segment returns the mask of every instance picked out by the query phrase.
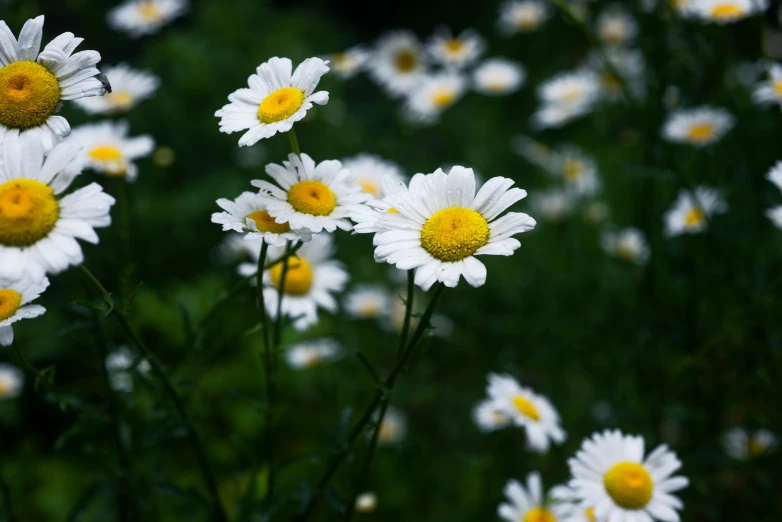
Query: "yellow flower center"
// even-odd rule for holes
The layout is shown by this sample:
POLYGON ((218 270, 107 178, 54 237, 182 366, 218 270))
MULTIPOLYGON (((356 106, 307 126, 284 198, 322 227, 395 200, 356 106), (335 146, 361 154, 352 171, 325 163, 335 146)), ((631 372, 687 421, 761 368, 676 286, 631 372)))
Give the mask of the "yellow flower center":
POLYGON ((304 365, 307 368, 312 368, 316 367, 320 365, 322 361, 320 356, 313 352, 305 362, 304 365))
POLYGON ((56 78, 43 66, 37 63, 28 61, 12 63, 0 69, 0 124, 10 128, 25 129, 36 127, 44 124, 55 111, 60 100, 60 87, 56 78))
POLYGON ((528 400, 520 395, 513 396, 512 402, 514 406, 521 413, 527 417, 532 419, 536 421, 540 419, 540 416, 538 411, 532 403, 528 400))
POLYGON ((597 522, 597 519, 594 513, 594 508, 589 508, 585 510, 585 515, 589 522, 597 522))
POLYGON ((297 112, 302 105, 304 100, 304 92, 299 89, 292 87, 286 87, 277 90, 268 95, 261 103, 258 110, 258 118, 262 123, 269 124, 285 120, 297 112))
POLYGON ((421 246, 434 257, 442 261, 451 262, 459 261, 472 255, 481 247, 487 244, 489 236, 489 227, 486 219, 477 212, 468 208, 458 207, 450 207, 436 212, 424 223, 421 234, 421 246))
POLYGON ((739 6, 733 3, 723 3, 725 4, 720 4, 713 8, 711 15, 714 20, 731 20, 740 17, 744 14, 744 10, 739 6))
POLYGON ((583 96, 583 92, 580 86, 572 85, 565 88, 563 95, 563 99, 568 103, 576 103, 580 101, 583 96))
POLYGON ((773 88, 777 95, 782 96, 782 80, 774 82, 773 87, 773 88))
POLYGON ((535 507, 526 513, 523 519, 523 522, 556 522, 556 518, 551 512, 544 508, 540 507, 535 507))
POLYGON ((290 188, 288 192, 288 201, 295 210, 302 213, 318 216, 326 216, 330 214, 336 206, 336 197, 330 188, 320 181, 308 180, 297 183, 290 188))
MULTIPOLYGON (((288 265, 283 292, 284 294, 300 296, 308 293, 312 285, 313 279, 313 271, 311 265, 304 259, 296 257, 290 257, 288 260, 288 265)), ((279 290, 282 277, 283 267, 284 263, 278 263, 271 268, 271 276, 272 282, 279 290)))
POLYGON ((453 91, 445 89, 440 89, 434 93, 433 98, 433 104, 438 108, 444 108, 451 105, 455 100, 455 95, 453 91))
POLYGON ((381 189, 380 185, 376 180, 369 178, 360 178, 354 183, 361 187, 363 192, 373 195, 376 198, 380 198, 381 194, 381 189))
POLYGON ((408 50, 404 50, 396 54, 394 61, 397 68, 400 72, 408 73, 413 71, 417 66, 417 59, 416 55, 412 52, 408 50))
POLYGON ((687 227, 694 228, 700 226, 704 221, 704 213, 699 209, 694 207, 690 209, 685 217, 685 224, 687 227))
POLYGON ((162 16, 159 6, 155 2, 150 0, 151 1, 143 2, 138 5, 138 11, 142 18, 148 21, 154 21, 159 20, 162 16))
POLYGON ((127 160, 123 158, 122 152, 116 147, 112 145, 102 145, 93 148, 88 153, 91 159, 100 164, 101 170, 106 174, 112 176, 124 176, 127 171, 128 164, 127 160))
POLYGON ((0 397, 4 397, 8 396, 12 389, 11 383, 6 380, 0 380, 0 397))
POLYGON ((396 209, 392 207, 390 209, 389 207, 388 213, 400 214, 398 213, 400 212, 396 209))
MULTIPOLYGON (((756 436, 754 436, 749 438, 747 445, 747 449, 748 453, 752 456, 757 456, 763 454, 766 449, 766 445, 756 436)), ((2 303, 0 303, 0 319, 2 319, 2 303)))
POLYGON ((699 123, 691 126, 688 130, 687 135, 691 142, 701 143, 709 140, 715 136, 715 128, 713 124, 707 123, 699 123))
POLYGON ((640 509, 647 505, 652 496, 653 488, 653 481, 649 473, 642 465, 631 462, 620 462, 612 467, 604 476, 604 485, 608 493, 617 505, 626 509, 640 509))
POLYGON ((381 423, 378 435, 378 439, 385 441, 391 441, 397 438, 399 431, 397 423, 393 421, 387 419, 383 419, 381 423))
POLYGON ((617 254, 621 259, 628 260, 633 260, 635 256, 636 250, 629 242, 620 242, 617 246, 617 254))
POLYGON ((4 321, 14 315, 21 306, 22 296, 14 290, 10 289, 0 289, 0 321, 4 321))
POLYGON ((461 54, 465 46, 463 42, 458 39, 454 38, 446 41, 445 43, 447 51, 453 54, 461 54))
POLYGON ((22 247, 31 246, 49 234, 54 227, 59 216, 59 206, 51 188, 39 181, 24 179, 16 179, 0 185, 0 246, 22 247))
POLYGON ((626 38, 626 28, 623 22, 619 21, 608 21, 603 27, 601 33, 602 38, 606 43, 614 45, 622 43, 626 38))
POLYGON ((585 168, 583 162, 573 159, 569 159, 564 162, 563 170, 563 174, 566 179, 571 182, 580 179, 584 172, 585 168))
POLYGON ((268 211, 264 210, 259 210, 248 215, 247 218, 254 221, 259 231, 264 232, 269 232, 277 234, 281 234, 290 231, 290 227, 288 223, 277 223, 274 218, 269 215, 268 211))
POLYGON ((116 91, 104 95, 104 99, 116 108, 124 110, 129 109, 133 105, 134 101, 133 95, 126 91, 116 91))
POLYGON ((485 85, 485 89, 491 92, 501 92, 507 89, 507 83, 502 81, 496 80, 491 80, 485 85))
POLYGON ((367 300, 360 306, 359 311, 361 316, 367 318, 374 317, 378 316, 381 312, 382 308, 379 302, 367 300))
POLYGON ((114 161, 118 160, 122 158, 122 154, 120 150, 113 146, 98 146, 90 150, 89 154, 91 158, 97 161, 114 161))

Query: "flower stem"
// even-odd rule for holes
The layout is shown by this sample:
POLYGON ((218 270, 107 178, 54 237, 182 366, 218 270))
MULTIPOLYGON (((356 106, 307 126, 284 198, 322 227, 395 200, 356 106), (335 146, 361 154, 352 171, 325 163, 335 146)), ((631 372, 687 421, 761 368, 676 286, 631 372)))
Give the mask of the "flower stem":
POLYGON ((301 152, 296 134, 293 126, 289 132, 287 133, 289 138, 290 144, 292 150, 296 155, 301 156, 301 152))
POLYGON ((397 354, 397 358, 400 357, 407 342, 414 304, 414 292, 415 288, 414 283, 414 270, 409 270, 407 273, 407 289, 405 315, 397 354))

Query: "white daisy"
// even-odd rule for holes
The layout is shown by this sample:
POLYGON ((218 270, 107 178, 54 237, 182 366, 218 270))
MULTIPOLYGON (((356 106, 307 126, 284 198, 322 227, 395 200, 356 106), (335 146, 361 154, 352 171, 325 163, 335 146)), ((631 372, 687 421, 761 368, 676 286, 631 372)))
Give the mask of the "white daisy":
POLYGON ((671 476, 682 464, 673 452, 665 445, 660 445, 644 459, 644 439, 639 436, 624 435, 618 430, 601 432, 584 441, 575 458, 571 458, 568 463, 573 477, 569 484, 580 500, 583 507, 594 507, 594 515, 599 520, 609 520, 613 522, 647 522, 653 520, 668 522, 679 522, 679 515, 675 512, 683 507, 681 501, 671 493, 687 486, 689 482, 685 477, 671 476))
POLYGON ((551 14, 545 1, 539 0, 509 0, 501 5, 498 23, 498 27, 501 32, 507 35, 523 32, 533 31, 539 27, 548 19, 551 14))
POLYGON ((434 123, 445 110, 457 102, 464 94, 467 84, 465 77, 455 72, 442 72, 423 76, 418 85, 408 93, 405 108, 406 116, 412 121, 422 123, 434 123))
POLYGON ((381 422, 378 434, 378 444, 382 446, 393 445, 403 440, 406 435, 407 429, 407 423, 406 416, 399 410, 390 405, 386 411, 384 416, 381 422))
POLYGON ((327 57, 332 70, 340 77, 346 79, 352 77, 358 72, 362 70, 370 57, 370 53, 361 46, 356 46, 345 51, 335 53, 327 57))
POLYGON ((701 232, 707 228, 708 220, 713 214, 727 212, 727 206, 718 190, 703 186, 697 186, 694 195, 688 190, 681 190, 672 208, 664 215, 666 236, 671 237, 687 233, 692 234, 701 232))
POLYGON ((138 358, 128 347, 122 346, 107 355, 105 359, 105 365, 109 375, 109 382, 112 389, 116 391, 130 393, 133 389, 133 369, 143 376, 149 376, 151 372, 151 364, 145 359, 141 359, 136 362, 138 358))
POLYGON ((85 167, 110 177, 123 177, 129 182, 135 181, 138 175, 138 169, 134 160, 149 156, 154 149, 155 145, 154 139, 148 135, 133 137, 128 136, 129 126, 126 121, 115 122, 111 121, 102 122, 83 125, 74 129, 69 139, 78 146, 82 148, 81 161, 85 167))
POLYGON ((19 396, 22 391, 24 380, 24 375, 22 371, 15 367, 4 363, 0 363, 0 399, 11 399, 19 396))
POLYGON ((100 97, 83 98, 76 100, 76 104, 90 114, 113 114, 125 112, 133 108, 140 102, 152 96, 161 83, 158 77, 146 71, 134 70, 126 64, 106 68, 102 71, 112 88, 112 92, 100 97))
POLYGON ((538 95, 542 103, 540 108, 533 116, 533 121, 538 128, 560 127, 566 123, 591 111, 600 94, 600 84, 597 75, 590 71, 582 70, 571 72, 562 73, 540 85, 538 89, 538 95))
POLYGON ((132 37, 138 37, 156 32, 176 18, 185 14, 189 8, 188 0, 129 0, 108 12, 107 20, 109 24, 113 29, 127 33, 132 37))
POLYGON ((409 190, 387 196, 384 201, 398 212, 384 214, 381 220, 384 231, 377 233, 374 238, 376 261, 393 264, 401 270, 416 269, 415 283, 426 291, 437 281, 454 288, 462 275, 471 286, 477 287, 483 285, 486 279, 486 267, 474 256, 479 255, 510 255, 520 246, 520 242, 511 236, 534 229, 535 219, 526 214, 512 212, 499 217, 501 213, 526 196, 526 190, 512 187, 514 180, 501 177, 492 178, 476 193, 475 177, 472 169, 456 166, 447 174, 440 169, 430 175, 417 175, 411 180, 409 190))
POLYGON ((708 21, 720 24, 732 23, 763 12, 769 7, 769 0, 689 0, 688 14, 702 19, 708 21))
POLYGON ((778 440, 776 436, 768 430, 762 429, 754 432, 750 432, 744 428, 736 427, 725 433, 722 440, 724 449, 727 455, 735 459, 745 461, 772 451, 778 445, 778 440))
POLYGON ((38 305, 29 304, 40 296, 49 285, 48 279, 34 280, 28 277, 23 277, 19 279, 6 281, 0 278, 0 346, 10 346, 14 339, 12 324, 23 319, 29 319, 37 317, 45 313, 45 308, 38 305))
POLYGON ((591 196, 598 192, 600 188, 597 166, 593 159, 578 148, 573 146, 564 146, 555 150, 551 155, 548 167, 549 172, 562 179, 566 188, 579 196, 591 196))
POLYGON ((550 492, 550 497, 558 506, 562 514, 560 518, 562 522, 599 522, 595 516, 593 507, 585 508, 581 505, 579 497, 575 490, 565 485, 560 485, 553 488, 550 492))
POLYGON ((526 489, 518 480, 510 480, 506 485, 503 492, 508 502, 500 504, 498 508, 498 516, 509 522, 565 522, 565 518, 570 512, 572 508, 566 503, 556 501, 552 502, 544 495, 541 478, 539 472, 532 472, 527 476, 526 489))
POLYGON ((372 197, 362 191, 360 186, 353 185, 355 175, 344 169, 341 162, 336 160, 326 160, 316 165, 313 159, 306 154, 289 154, 289 160, 281 164, 270 164, 266 166, 266 172, 278 185, 262 180, 252 180, 252 185, 260 189, 260 194, 270 215, 278 223, 287 223, 293 231, 306 229, 315 234, 325 230, 333 233, 337 228, 348 231, 353 228, 347 218, 372 197))
POLYGON ((69 33, 64 33, 52 40, 40 53, 44 15, 26 21, 17 40, 4 21, 0 21, 0 142, 7 136, 22 133, 32 133, 38 136, 47 151, 52 149, 61 139, 70 133, 70 127, 66 119, 55 114, 59 109, 61 101, 101 95, 105 92, 103 84, 95 77, 100 72, 95 66, 100 60, 100 54, 95 51, 83 51, 73 54, 75 49, 84 40, 69 33))
POLYGON ((373 512, 377 508, 378 502, 377 495, 373 492, 366 492, 362 493, 356 497, 355 509, 357 513, 369 513, 373 512))
POLYGON ((575 206, 575 200, 572 192, 567 191, 560 189, 547 189, 549 190, 538 191, 531 200, 530 203, 535 210, 544 220, 554 222, 562 221, 571 215, 575 206))
POLYGON ((45 273, 55 274, 82 263, 84 257, 76 238, 98 244, 98 237, 93 228, 110 226, 111 221, 109 210, 116 200, 104 193, 100 185, 94 183, 62 196, 78 173, 70 165, 80 152, 73 144, 66 142, 59 144, 45 157, 41 140, 35 134, 27 133, 20 137, 12 136, 3 141, 0 153, 0 277, 18 279, 25 271, 33 279, 42 279, 45 273))
POLYGON ((376 318, 388 315, 391 309, 392 296, 385 288, 375 285, 359 285, 346 295, 344 301, 344 309, 352 318, 359 319, 376 318))
POLYGON ((473 71, 472 80, 474 89, 479 92, 490 95, 502 95, 509 94, 518 90, 523 84, 526 78, 526 72, 523 66, 519 63, 501 58, 491 58, 483 62, 473 71))
MULTIPOLYGON (((406 194, 408 189, 404 181, 395 179, 393 177, 385 176, 380 179, 381 188, 380 190, 382 199, 375 199, 368 201, 365 205, 361 205, 354 209, 350 217, 355 223, 353 231, 356 233, 376 233, 386 229, 382 218, 388 213, 399 213, 386 199, 390 196, 398 194, 406 194)), ((404 274, 400 271, 396 270, 395 272, 404 274)))
POLYGON ((470 65, 476 61, 483 52, 485 48, 485 44, 482 38, 473 30, 466 30, 457 36, 453 36, 450 30, 446 28, 442 28, 433 35, 428 45, 427 49, 432 60, 446 67, 451 67, 460 69, 470 65))
POLYGON ((612 230, 608 230, 604 231, 601 237, 601 247, 610 255, 615 256, 623 260, 633 262, 637 264, 642 265, 646 263, 649 257, 649 249, 648 244, 643 234, 639 229, 630 227, 616 231, 612 230))
POLYGON ((487 399, 478 403, 472 410, 472 417, 474 422, 479 429, 484 432, 492 432, 509 426, 511 423, 511 418, 495 405, 494 401, 487 399))
POLYGON ((603 12, 598 17, 596 23, 596 32, 601 41, 608 45, 615 46, 627 44, 635 38, 638 32, 638 27, 633 17, 619 7, 614 6, 603 12))
POLYGON ((328 92, 324 91, 314 92, 322 76, 330 70, 326 61, 315 57, 304 60, 292 74, 292 61, 287 58, 274 57, 257 67, 256 72, 248 78, 248 88, 239 89, 228 96, 230 102, 214 114, 220 118, 220 131, 229 134, 240 131, 247 131, 239 140, 239 146, 250 146, 265 138, 269 138, 279 132, 286 132, 292 129, 294 123, 302 120, 314 104, 325 105, 329 99, 328 92))
POLYGON ((521 386, 512 376, 490 373, 488 377, 487 394, 488 398, 499 412, 507 416, 513 425, 524 428, 527 436, 527 447, 537 453, 547 453, 551 442, 559 445, 566 439, 566 435, 560 424, 560 417, 553 405, 544 396, 534 393, 531 389, 521 386))
POLYGON ((669 115, 663 127, 662 134, 666 140, 676 143, 683 143, 701 147, 707 146, 720 140, 735 125, 735 118, 728 112, 723 109, 702 106, 694 109, 684 109, 676 111, 669 115))
MULTIPOLYGON (((317 323, 318 319, 317 309, 321 308, 331 313, 336 313, 338 305, 332 294, 343 290, 349 280, 349 276, 342 263, 332 259, 335 249, 331 234, 318 234, 300 248, 295 256, 289 257, 282 302, 282 311, 283 315, 294 319, 294 327, 298 330, 303 330, 317 323)), ((278 263, 263 273, 264 299, 267 312, 272 318, 276 318, 280 283, 281 284, 284 263, 278 263)), ((259 249, 250 252, 253 262, 239 264, 239 274, 248 277, 257 275, 257 263, 260 253, 259 249)), ((285 248, 270 247, 268 251, 268 260, 278 259, 284 254, 285 248)))
POLYGON ((344 159, 342 162, 344 169, 350 172, 353 178, 353 184, 361 187, 362 191, 376 199, 380 199, 384 196, 381 182, 384 177, 388 177, 391 181, 404 181, 404 176, 402 171, 398 165, 390 161, 375 155, 363 153, 356 156, 344 159))
POLYGON ((760 104, 778 104, 782 107, 782 65, 775 63, 771 63, 768 67, 768 74, 769 78, 758 86, 753 93, 753 99, 760 104))
POLYGON ((285 360, 292 369, 299 370, 311 368, 335 361, 340 357, 341 351, 340 345, 336 340, 326 338, 310 341, 302 342, 294 345, 288 348, 285 353, 285 360))
POLYGON ((217 204, 226 212, 212 213, 212 222, 222 225, 224 231, 232 231, 243 234, 245 240, 255 242, 262 240, 271 246, 282 247, 289 241, 310 241, 312 237, 310 232, 306 229, 292 230, 288 223, 277 223, 267 210, 266 201, 262 195, 250 192, 244 192, 236 200, 218 199, 217 204))
POLYGON ((382 36, 376 45, 368 65, 371 76, 393 96, 404 96, 419 83, 427 67, 425 55, 420 42, 414 34, 408 31, 395 31, 382 36))

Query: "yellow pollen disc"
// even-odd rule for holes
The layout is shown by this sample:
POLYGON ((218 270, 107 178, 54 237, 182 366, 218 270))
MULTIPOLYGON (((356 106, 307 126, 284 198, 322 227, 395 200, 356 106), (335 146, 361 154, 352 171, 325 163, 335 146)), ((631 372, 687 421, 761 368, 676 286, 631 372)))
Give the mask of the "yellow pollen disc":
POLYGON ((97 161, 116 161, 121 159, 122 155, 121 151, 117 148, 112 146, 99 146, 90 150, 89 154, 91 158, 97 161))
POLYGON ((453 92, 445 89, 441 89, 436 92, 433 97, 433 104, 438 108, 444 108, 452 104, 455 100, 455 96, 453 92))
POLYGON ((690 141, 698 143, 707 141, 715 135, 715 129, 713 125, 708 123, 693 124, 688 130, 687 135, 690 141))
POLYGON ((302 105, 304 100, 304 93, 299 89, 292 87, 286 87, 277 90, 268 95, 261 103, 258 110, 258 118, 262 123, 269 124, 285 120, 297 112, 302 105))
POLYGON ((281 234, 290 231, 290 227, 288 223, 277 223, 274 218, 269 215, 268 211, 263 210, 253 212, 246 217, 254 221, 259 231, 264 232, 269 232, 277 234, 281 234))
POLYGON ((378 182, 373 179, 367 178, 359 178, 355 184, 361 187, 364 192, 372 195, 376 198, 379 198, 381 195, 381 188, 378 182))
POLYGON ((382 308, 378 302, 374 301, 368 301, 362 305, 359 310, 361 317, 375 317, 381 314, 382 308))
POLYGON ((398 53, 397 54, 394 59, 395 64, 398 70, 405 73, 408 73, 414 70, 417 66, 417 57, 410 51, 405 50, 398 53))
POLYGON ((60 100, 60 87, 56 78, 43 66, 35 62, 23 61, 12 63, 0 69, 0 123, 9 128, 26 129, 39 126, 45 123, 54 112, 60 100))
POLYGON ((399 211, 393 207, 389 209, 388 212, 389 213, 399 214, 399 211))
POLYGON ((556 517, 549 511, 545 509, 540 507, 536 507, 527 512, 524 517, 522 522, 557 522, 556 517))
POLYGON ((295 210, 302 213, 318 216, 325 216, 330 214, 336 206, 336 197, 330 188, 320 181, 307 180, 297 183, 290 188, 288 192, 288 201, 295 210))
MULTIPOLYGON (((311 266, 306 260, 296 257, 290 257, 288 261, 288 265, 283 292, 285 294, 298 296, 307 294, 312 286, 313 276, 313 271, 311 266)), ((271 276, 272 282, 279 290, 282 277, 283 267, 284 263, 278 263, 271 268, 271 276)))
POLYGON ((774 82, 773 87, 773 88, 777 95, 782 96, 782 80, 774 82))
POLYGON ((10 289, 0 289, 0 321, 3 321, 13 316, 21 306, 22 296, 14 290, 10 289))
POLYGON ((647 505, 653 494, 653 481, 648 471, 639 464, 631 462, 620 462, 612 467, 604 476, 604 485, 608 493, 617 505, 626 509, 640 509, 647 505))
POLYGON ((688 212, 685 218, 685 223, 687 227, 698 227, 703 223, 704 219, 704 214, 700 209, 696 208, 691 208, 688 212))
POLYGON ((720 20, 730 20, 736 18, 741 17, 744 13, 743 9, 739 6, 735 4, 731 3, 726 3, 718 5, 713 9, 711 14, 713 19, 720 20))
POLYGON ((450 39, 446 41, 446 47, 449 52, 453 54, 461 54, 464 48, 464 44, 461 40, 457 39, 450 39))
POLYGON ((458 207, 449 207, 435 213, 424 223, 421 234, 421 246, 430 254, 441 261, 452 262, 459 261, 472 255, 481 247, 487 243, 489 236, 489 227, 486 219, 477 212, 468 208, 458 207))
POLYGON ((134 101, 134 97, 129 92, 123 91, 116 91, 104 95, 104 99, 117 108, 122 109, 128 109, 133 105, 134 101))
POLYGON ((138 11, 142 18, 148 21, 154 21, 158 20, 163 16, 157 4, 153 1, 148 1, 146 2, 142 2, 138 7, 138 11))
POLYGON ((11 387, 10 383, 4 380, 0 382, 0 397, 6 397, 9 393, 11 391, 11 387))
POLYGON ((584 172, 584 165, 581 161, 570 159, 565 161, 563 168, 563 174, 565 178, 569 181, 575 181, 581 178, 584 172))
POLYGON ((514 406, 521 413, 527 417, 532 419, 536 421, 540 419, 540 416, 538 411, 535 407, 530 401, 519 395, 513 397, 512 402, 514 406))
POLYGON ((566 89, 563 95, 564 100, 569 103, 577 103, 582 99, 583 95, 583 91, 577 86, 571 86, 566 89))
POLYGON ((54 227, 59 216, 59 206, 51 188, 39 181, 24 179, 16 179, 0 185, 0 245, 4 246, 21 247, 31 246, 49 234, 54 227))
POLYGON ((597 522, 597 519, 594 513, 594 508, 589 508, 585 510, 585 512, 586 518, 591 522, 597 522))

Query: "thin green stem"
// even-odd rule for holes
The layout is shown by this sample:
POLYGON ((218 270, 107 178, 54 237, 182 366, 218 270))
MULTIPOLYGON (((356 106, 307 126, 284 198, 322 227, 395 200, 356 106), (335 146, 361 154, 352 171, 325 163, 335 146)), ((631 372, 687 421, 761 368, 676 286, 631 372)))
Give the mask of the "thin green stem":
POLYGON ((117 177, 117 195, 119 215, 119 233, 122 246, 122 270, 120 278, 121 288, 126 294, 129 289, 133 274, 134 267, 132 263, 131 214, 130 201, 126 179, 123 175, 122 177, 117 177))
POLYGON ((174 386, 161 365, 132 326, 125 312, 116 308, 110 294, 94 275, 82 264, 80 269, 85 278, 101 296, 109 307, 108 315, 114 315, 125 333, 148 361, 154 373, 163 385, 164 389, 186 429, 187 434, 213 502, 215 520, 219 522, 228 522, 228 518, 220 498, 216 480, 206 458, 202 443, 194 427, 174 386))
POLYGON ((290 145, 292 150, 296 155, 301 156, 301 152, 297 137, 293 126, 289 132, 288 130, 288 134, 290 145))
POLYGON ((15 354, 24 368, 35 375, 35 389, 38 390, 40 384, 43 383, 47 386, 53 385, 54 371, 54 366, 47 367, 43 370, 40 370, 30 363, 19 348, 17 344, 12 342, 12 348, 15 354))
POLYGON ((415 270, 409 270, 407 274, 407 288, 405 313, 398 351, 397 352, 397 358, 400 357, 407 342, 408 338, 409 330, 412 318, 414 302, 414 297, 415 289, 414 280, 415 270))

